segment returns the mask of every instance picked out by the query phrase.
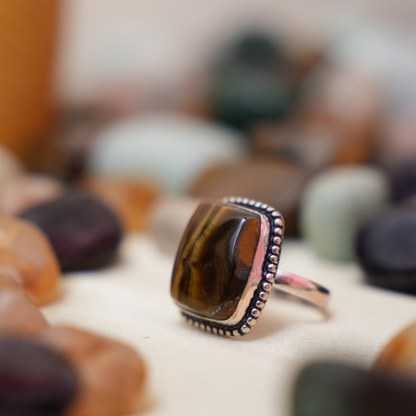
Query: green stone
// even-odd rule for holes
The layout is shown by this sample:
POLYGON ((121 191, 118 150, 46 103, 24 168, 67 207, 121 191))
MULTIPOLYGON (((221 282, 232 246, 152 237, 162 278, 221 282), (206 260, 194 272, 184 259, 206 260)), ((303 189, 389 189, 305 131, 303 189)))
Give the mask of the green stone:
POLYGON ((197 209, 186 229, 179 248, 174 267, 171 289, 172 295, 176 302, 184 309, 201 316, 219 320, 227 320, 233 315, 242 296, 249 277, 260 237, 261 220, 260 215, 250 210, 231 205, 212 203, 202 203, 197 209))

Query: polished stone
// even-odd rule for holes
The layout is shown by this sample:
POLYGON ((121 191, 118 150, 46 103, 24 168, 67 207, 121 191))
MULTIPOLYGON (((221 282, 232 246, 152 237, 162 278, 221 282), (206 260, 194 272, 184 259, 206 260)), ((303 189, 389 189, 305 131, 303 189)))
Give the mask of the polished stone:
POLYGON ((43 230, 49 239, 55 251, 63 271, 93 269, 103 267, 111 263, 115 260, 122 235, 122 230, 120 222, 113 210, 99 199, 89 194, 78 192, 71 192, 53 201, 38 206, 22 214, 23 218, 33 223, 43 230))
POLYGON ((46 175, 32 174, 20 174, 6 180, 0 180, 0 214, 9 216, 16 215, 23 211, 50 200, 57 198, 63 194, 65 190, 65 186, 58 180, 52 177, 46 175))
POLYGON ((36 306, 29 298, 20 285, 12 278, 6 275, 0 274, 0 335, 23 336, 31 336, 36 335, 49 328, 49 324, 36 306))
POLYGON ((171 114, 161 114, 129 119, 118 122, 100 132, 92 143, 87 163, 88 173, 93 176, 127 178, 151 179, 163 190, 175 193, 182 193, 187 191, 193 180, 197 176, 206 168, 220 162, 231 162, 246 159, 248 152, 248 146, 241 134, 211 121, 171 114))
POLYGON ((149 226, 149 217, 159 194, 159 190, 153 183, 142 180, 92 177, 86 177, 82 182, 83 186, 98 197, 101 198, 113 208, 118 215, 126 232, 136 232, 146 230, 149 226))
POLYGON ((61 354, 72 364, 78 373, 80 385, 80 392, 66 416, 109 416, 129 414, 134 413, 142 397, 146 380, 146 367, 142 358, 137 352, 130 347, 117 341, 83 330, 72 327, 56 327, 42 333, 36 340, 61 354))
POLYGON ((57 416, 64 415, 75 397, 78 389, 78 378, 73 368, 64 358, 53 351, 26 339, 0 337, 0 414, 6 416, 57 416))
POLYGON ((310 176, 309 172, 296 164, 279 161, 264 157, 265 158, 255 158, 244 163, 224 164, 207 170, 195 181, 190 193, 195 197, 207 199, 220 198, 231 195, 238 195, 266 203, 280 211, 285 220, 285 235, 296 235, 298 226, 298 208, 304 187, 310 176))
POLYGON ((371 284, 394 290, 416 294, 416 206, 399 206, 392 208, 369 220, 361 227, 356 240, 356 254, 358 262, 364 271, 366 280, 371 284))
POLYGON ((316 363, 304 368, 296 381, 293 403, 293 416, 413 416, 416 408, 416 382, 409 380, 389 375, 368 372, 362 369, 341 364, 329 363, 316 363))
POLYGON ((212 203, 201 203, 189 223, 179 248, 175 263, 172 279, 171 292, 176 302, 186 309, 203 316, 220 320, 226 320, 232 316, 245 289, 259 241, 260 235, 260 215, 236 206, 212 203))
POLYGON ((414 323, 394 336, 383 349, 376 360, 374 365, 374 369, 389 372, 393 372, 407 376, 416 380, 416 324, 414 323))
POLYGON ((313 178, 306 187, 301 202, 300 217, 301 233, 315 251, 326 257, 342 260, 350 260, 354 258, 355 240, 359 229, 363 222, 374 213, 381 209, 387 204, 389 197, 389 189, 387 180, 382 172, 374 168, 362 166, 353 166, 349 167, 340 167, 328 169, 313 178))
POLYGON ((14 218, 4 217, 0 219, 0 273, 6 274, 16 280, 23 288, 34 302, 39 305, 45 304, 54 300, 58 293, 58 287, 61 273, 55 253, 48 239, 40 229, 29 222, 14 218))

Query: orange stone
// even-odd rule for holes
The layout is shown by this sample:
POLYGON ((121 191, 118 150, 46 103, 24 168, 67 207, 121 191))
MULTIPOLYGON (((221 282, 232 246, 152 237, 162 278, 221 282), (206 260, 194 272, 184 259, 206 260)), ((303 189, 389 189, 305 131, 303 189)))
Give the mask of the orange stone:
POLYGON ((21 287, 15 280, 10 277, 0 274, 0 335, 16 335, 33 336, 49 328, 49 324, 34 303, 30 300, 21 287))
POLYGON ((114 209, 118 214, 122 222, 124 230, 128 232, 133 232, 142 231, 148 228, 149 224, 149 214, 159 194, 158 189, 152 184, 147 182, 130 179, 88 177, 83 180, 82 184, 91 192, 102 199, 114 209))
POLYGON ((64 192, 65 188, 61 182, 54 178, 44 175, 18 175, 6 180, 0 181, 0 214, 11 216, 16 215, 39 204, 58 197, 64 192))
POLYGON ((54 252, 49 242, 42 232, 35 226, 25 221, 14 218, 0 218, 0 273, 10 276, 18 282, 37 305, 43 305, 55 299, 58 289, 58 284, 60 276, 60 269, 54 252))
POLYGON ((374 369, 391 372, 396 372, 416 379, 416 322, 395 336, 384 348, 374 364, 374 369))
POLYGON ((105 416, 127 414, 135 411, 144 389, 146 374, 145 366, 142 358, 130 347, 114 340, 106 338, 96 334, 72 327, 56 327, 44 332, 38 338, 42 343, 58 352, 67 358, 77 371, 80 379, 80 392, 67 416, 105 416))

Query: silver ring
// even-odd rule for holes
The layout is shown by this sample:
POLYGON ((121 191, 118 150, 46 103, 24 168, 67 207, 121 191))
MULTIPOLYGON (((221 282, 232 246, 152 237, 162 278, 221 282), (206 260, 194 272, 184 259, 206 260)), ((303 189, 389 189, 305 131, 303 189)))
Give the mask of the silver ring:
POLYGON ((329 291, 322 286, 291 273, 278 269, 284 233, 284 221, 282 216, 276 209, 260 202, 240 197, 228 197, 219 202, 201 202, 186 228, 180 244, 174 265, 171 286, 171 294, 188 323, 203 330, 224 336, 241 336, 250 332, 259 318, 273 287, 302 299, 324 310, 328 303, 329 291))

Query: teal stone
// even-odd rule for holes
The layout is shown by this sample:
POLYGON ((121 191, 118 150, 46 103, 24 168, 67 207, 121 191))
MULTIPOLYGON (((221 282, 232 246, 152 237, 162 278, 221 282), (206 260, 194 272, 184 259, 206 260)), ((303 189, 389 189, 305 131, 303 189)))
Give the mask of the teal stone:
POLYGON ((306 187, 301 203, 300 214, 300 227, 302 235, 316 252, 326 257, 342 260, 350 260, 354 258, 355 248, 355 240, 361 225, 367 218, 382 208, 388 202, 390 193, 388 183, 383 173, 375 168, 361 166, 359 167, 338 167, 329 169, 323 172, 310 181, 306 187))
POLYGON ((385 374, 367 372, 362 369, 346 365, 331 363, 316 363, 304 368, 296 382, 293 400, 293 416, 414 416, 416 409, 416 383, 411 380, 385 374))

